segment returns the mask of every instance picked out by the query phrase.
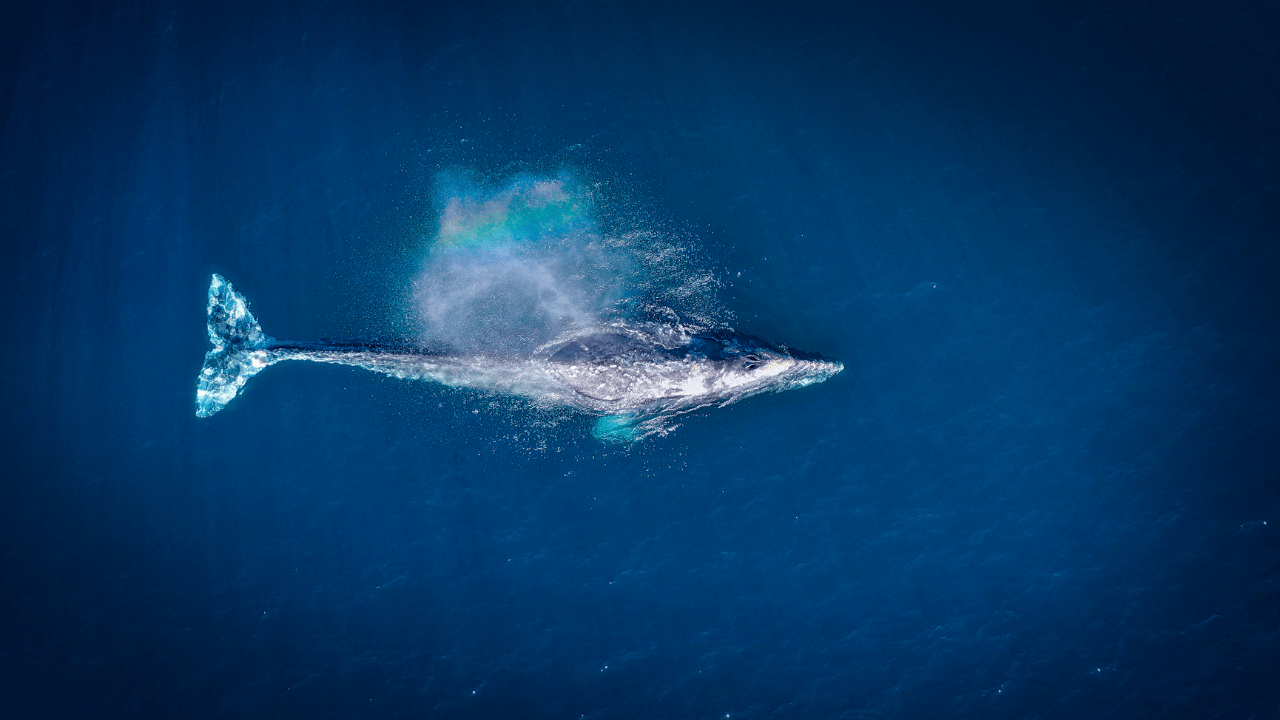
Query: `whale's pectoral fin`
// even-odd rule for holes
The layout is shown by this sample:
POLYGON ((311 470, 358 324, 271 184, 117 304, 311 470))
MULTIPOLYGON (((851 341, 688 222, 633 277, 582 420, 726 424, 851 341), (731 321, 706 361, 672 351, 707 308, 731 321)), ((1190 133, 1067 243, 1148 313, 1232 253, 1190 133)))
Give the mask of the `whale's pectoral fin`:
POLYGON ((640 422, 641 416, 635 413, 624 413, 599 417, 592 431, 593 436, 602 442, 621 443, 628 443, 638 441, 646 435, 645 429, 640 422))
POLYGON ((208 300, 208 334, 213 347, 205 356, 205 361, 198 379, 197 396, 197 416, 206 417, 219 411, 237 395, 249 378, 278 359, 266 348, 271 339, 266 336, 248 308, 247 300, 219 275, 213 274, 208 300))

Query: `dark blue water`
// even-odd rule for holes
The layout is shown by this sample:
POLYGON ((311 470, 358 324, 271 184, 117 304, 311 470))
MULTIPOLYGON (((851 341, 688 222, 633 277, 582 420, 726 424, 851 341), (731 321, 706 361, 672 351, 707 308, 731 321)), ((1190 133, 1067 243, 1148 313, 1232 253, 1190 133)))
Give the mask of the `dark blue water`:
POLYGON ((1270 3, 910 3, 865 7, 586 1, 538 3, 60 3, 7 6, 0 17, 1 247, 0 703, 4 717, 875 718, 1280 718, 1280 327, 1280 40, 1280 15, 1270 3), (483 185, 567 172, 601 188, 600 222, 660 236, 720 282, 718 296, 737 329, 842 360, 846 371, 825 384, 688 415, 673 432, 628 448, 594 441, 589 418, 541 413, 496 397, 302 362, 267 369, 220 415, 196 419, 193 391, 205 350, 205 292, 215 271, 244 291, 267 330, 297 340, 403 330, 406 298, 440 218, 442 178, 469 174, 483 185))

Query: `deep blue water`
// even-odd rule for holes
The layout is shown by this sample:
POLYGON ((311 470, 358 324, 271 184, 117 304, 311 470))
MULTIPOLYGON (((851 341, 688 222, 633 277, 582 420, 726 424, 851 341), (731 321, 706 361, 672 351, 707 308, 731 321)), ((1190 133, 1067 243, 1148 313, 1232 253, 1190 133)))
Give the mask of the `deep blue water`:
POLYGON ((1280 296, 1280 14, 1271 3, 919 2, 858 6, 676 2, 231 3, 29 3, 0 10, 1 377, 0 700, 4 717, 485 718, 1280 718, 1280 296), (269 331, 297 339, 397 332, 425 246, 438 230, 443 180, 462 172, 485 184, 566 172, 602 187, 601 221, 663 237, 714 277, 734 328, 843 360, 847 370, 825 384, 689 415, 673 433, 628 448, 597 443, 588 418, 542 414, 499 398, 310 363, 268 368, 220 415, 194 417, 195 378, 206 349, 205 294, 214 271, 236 283, 269 331))

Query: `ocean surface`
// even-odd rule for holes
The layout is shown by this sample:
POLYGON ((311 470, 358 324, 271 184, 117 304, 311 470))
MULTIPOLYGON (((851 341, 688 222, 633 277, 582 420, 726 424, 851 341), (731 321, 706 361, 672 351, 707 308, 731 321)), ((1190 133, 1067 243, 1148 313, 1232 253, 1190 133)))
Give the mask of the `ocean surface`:
POLYGON ((13 2, 0 11, 0 710, 3 718, 1256 718, 1280 718, 1280 10, 1271 2, 1094 0, 864 3, 550 2, 228 2, 13 2), (842 361, 845 371, 822 384, 690 413, 637 443, 601 443, 589 416, 494 394, 304 362, 265 369, 217 416, 195 417, 195 384, 207 349, 206 296, 214 272, 236 284, 269 334, 290 339, 429 336, 483 347, 539 337, 541 315, 492 299, 531 266, 518 256, 481 291, 432 271, 434 249, 456 235, 459 208, 511 234, 505 240, 561 260, 604 247, 621 259, 611 273, 572 272, 552 279, 576 309, 730 328, 842 361), (525 188, 551 185, 581 200, 569 217, 510 216, 505 202, 525 188))

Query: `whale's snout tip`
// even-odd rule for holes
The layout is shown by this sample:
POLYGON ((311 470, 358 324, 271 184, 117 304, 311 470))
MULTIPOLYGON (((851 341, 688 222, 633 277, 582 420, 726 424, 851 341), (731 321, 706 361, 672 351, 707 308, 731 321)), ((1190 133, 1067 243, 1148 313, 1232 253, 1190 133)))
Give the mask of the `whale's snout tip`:
POLYGON ((845 365, 839 361, 815 357, 796 360, 795 387, 802 387, 823 382, 843 371, 845 365))

